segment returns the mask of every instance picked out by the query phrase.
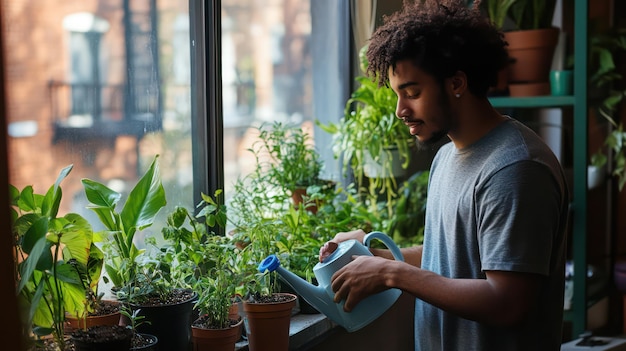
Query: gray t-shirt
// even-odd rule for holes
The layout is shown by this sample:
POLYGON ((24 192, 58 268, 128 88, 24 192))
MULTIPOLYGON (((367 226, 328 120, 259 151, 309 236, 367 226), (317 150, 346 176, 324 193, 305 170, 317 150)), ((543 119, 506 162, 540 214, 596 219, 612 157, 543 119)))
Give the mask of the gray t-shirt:
POLYGON ((422 268, 450 278, 486 279, 485 271, 493 270, 534 273, 543 276, 540 295, 527 320, 523 325, 509 328, 490 326, 462 318, 416 299, 415 316, 415 334, 416 350, 432 351, 437 350, 560 350, 563 309, 565 246, 565 234, 568 212, 568 191, 560 164, 546 144, 531 130, 516 120, 509 118, 476 143, 460 150, 451 143, 445 145, 438 151, 431 168, 427 205, 422 268))

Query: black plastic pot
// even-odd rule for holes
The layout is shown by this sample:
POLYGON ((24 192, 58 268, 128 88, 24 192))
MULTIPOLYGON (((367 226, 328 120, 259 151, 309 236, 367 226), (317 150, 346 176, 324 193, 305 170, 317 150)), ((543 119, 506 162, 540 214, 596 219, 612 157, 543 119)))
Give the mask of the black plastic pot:
POLYGON ((144 316, 146 321, 150 321, 150 324, 144 323, 137 327, 137 332, 147 334, 155 335, 158 339, 158 349, 164 351, 172 350, 179 351, 191 350, 191 327, 193 306, 197 298, 197 294, 193 294, 195 295, 187 301, 178 304, 151 306, 139 305, 131 304, 132 310, 140 309, 139 315, 144 316))

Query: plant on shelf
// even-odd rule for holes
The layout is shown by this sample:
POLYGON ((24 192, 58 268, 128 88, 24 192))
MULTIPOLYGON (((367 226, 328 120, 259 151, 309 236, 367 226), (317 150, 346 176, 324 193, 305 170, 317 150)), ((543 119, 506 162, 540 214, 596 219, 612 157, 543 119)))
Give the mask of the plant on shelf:
POLYGON ((617 114, 619 107, 626 96, 626 90, 623 77, 616 68, 615 63, 616 55, 626 52, 626 29, 620 27, 610 32, 591 35, 590 40, 589 57, 590 75, 589 82, 590 88, 604 93, 598 101, 590 100, 598 114, 604 118, 610 125, 610 130, 604 142, 606 149, 602 148, 592 155, 591 164, 601 168, 608 164, 609 156, 613 158, 611 164, 612 169, 611 174, 618 180, 618 190, 623 190, 626 183, 626 131, 617 114))
POLYGON ((27 340, 31 340, 31 335, 40 336, 52 335, 57 348, 64 351, 67 346, 65 336, 65 311, 74 311, 81 315, 85 308, 85 291, 75 265, 87 266, 92 245, 92 228, 88 221, 76 213, 69 213, 61 217, 58 216, 62 195, 60 184, 74 168, 70 165, 62 169, 56 181, 45 194, 36 194, 30 184, 20 191, 10 184, 12 224, 12 233, 14 240, 15 275, 17 284, 16 289, 22 313, 24 335, 27 340))
POLYGON ((522 30, 543 29, 552 27, 552 21, 556 5, 556 0, 515 0, 514 2, 510 7, 509 14, 515 25, 517 30, 522 30))
POLYGON ((514 29, 504 31, 504 38, 508 44, 507 48, 511 61, 509 65, 509 90, 511 96, 525 96, 550 95, 549 74, 554 54, 559 38, 560 29, 552 26, 552 20, 556 6, 556 0, 517 0, 509 7, 508 16, 514 24, 514 29))

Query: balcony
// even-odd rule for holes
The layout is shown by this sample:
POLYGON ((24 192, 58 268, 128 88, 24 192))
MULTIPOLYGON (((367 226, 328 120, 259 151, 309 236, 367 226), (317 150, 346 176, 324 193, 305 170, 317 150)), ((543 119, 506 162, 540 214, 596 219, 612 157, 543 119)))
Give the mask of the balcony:
POLYGON ((50 81, 49 88, 53 125, 53 144, 63 140, 74 142, 80 142, 96 138, 109 139, 114 139, 119 136, 134 136, 139 139, 148 133, 162 130, 162 120, 160 112, 159 92, 149 87, 143 87, 134 86, 132 90, 126 85, 119 85, 84 83, 72 83, 56 81, 50 81))

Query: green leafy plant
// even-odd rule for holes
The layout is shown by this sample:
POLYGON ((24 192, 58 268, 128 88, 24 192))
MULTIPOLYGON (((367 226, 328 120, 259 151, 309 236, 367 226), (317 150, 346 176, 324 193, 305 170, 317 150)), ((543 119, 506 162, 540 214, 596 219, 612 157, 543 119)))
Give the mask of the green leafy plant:
POLYGON ((256 152, 262 157, 267 157, 267 179, 272 180, 278 186, 292 192, 298 188, 305 188, 309 186, 322 184, 320 177, 323 165, 319 155, 315 149, 311 136, 300 127, 292 126, 278 122, 270 124, 263 124, 259 129, 259 140, 255 146, 259 148, 256 152))
POLYGON ((593 104, 597 112, 610 124, 611 128, 604 142, 606 149, 602 148, 592 155, 591 164, 598 167, 602 167, 607 164, 610 151, 612 158, 612 169, 611 174, 617 179, 619 191, 623 190, 626 180, 626 132, 623 125, 616 116, 619 107, 626 96, 626 90, 623 86, 623 78, 615 66, 615 56, 622 52, 626 51, 626 29, 619 28, 610 32, 597 34, 590 37, 590 67, 596 68, 591 71, 589 82, 591 88, 606 92, 600 101, 593 104))
POLYGON ((44 195, 35 193, 32 186, 26 186, 21 192, 10 184, 10 191, 12 202, 12 234, 14 238, 14 252, 18 300, 23 310, 24 335, 29 339, 31 332, 37 336, 42 336, 52 334, 59 349, 64 350, 67 345, 64 337, 65 311, 74 311, 81 315, 86 308, 85 301, 86 290, 82 284, 76 266, 87 267, 92 246, 93 232, 88 221, 76 213, 69 213, 61 217, 58 216, 62 193, 60 185, 74 167, 70 165, 62 169, 56 181, 44 195))
POLYGON ((498 28, 502 29, 510 9, 518 0, 486 0, 481 3, 486 10, 487 14, 489 18, 494 24, 498 28))
MULTIPOLYGON (((376 210, 379 194, 383 194, 386 198, 385 205, 389 215, 393 209, 393 203, 397 195, 398 186, 394 172, 394 163, 400 161, 402 169, 408 169, 411 151, 415 144, 414 138, 401 120, 396 117, 395 113, 397 102, 397 97, 393 90, 387 86, 378 87, 377 82, 366 76, 360 76, 355 79, 359 84, 357 88, 346 103, 343 118, 337 123, 331 123, 323 124, 317 121, 317 125, 323 130, 333 135, 333 150, 335 158, 343 158, 343 173, 352 170, 359 192, 364 196, 369 196, 370 210, 376 210), (368 178, 366 183, 366 170, 372 160, 378 164, 373 168, 380 168, 380 175, 368 178), (398 151, 395 157, 394 150, 398 151)), ((368 64, 365 58, 366 46, 360 53, 364 73, 368 64)))
POLYGON ((202 323, 207 327, 215 329, 223 329, 229 327, 232 323, 229 316, 229 312, 234 302, 237 290, 241 282, 241 276, 237 269, 237 257, 233 255, 234 251, 234 246, 228 238, 221 236, 214 235, 209 237, 204 246, 204 254, 212 260, 214 265, 208 268, 207 274, 199 277, 196 281, 194 288, 199 294, 198 300, 195 305, 198 310, 200 317, 197 323, 202 323))
POLYGON ((135 233, 149 227, 153 224, 155 216, 166 203, 165 193, 161 182, 157 154, 146 172, 131 191, 128 196, 121 211, 117 210, 118 201, 122 198, 121 194, 96 181, 88 179, 82 180, 87 198, 90 202, 87 207, 94 211, 106 229, 98 234, 106 243, 110 242, 113 244, 104 246, 112 251, 106 260, 105 269, 115 288, 119 289, 126 286, 137 277, 137 258, 143 250, 139 250, 134 241, 135 233))
POLYGON ((515 24, 518 30, 527 30, 549 28, 552 26, 552 20, 556 5, 556 0, 516 0, 514 4, 512 4, 509 11, 509 15, 515 24))

